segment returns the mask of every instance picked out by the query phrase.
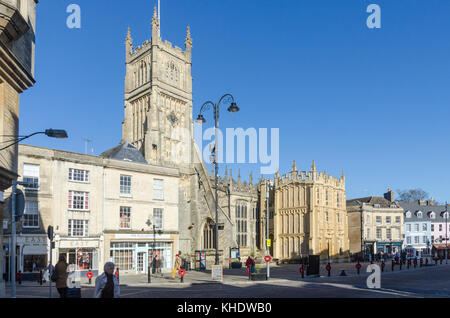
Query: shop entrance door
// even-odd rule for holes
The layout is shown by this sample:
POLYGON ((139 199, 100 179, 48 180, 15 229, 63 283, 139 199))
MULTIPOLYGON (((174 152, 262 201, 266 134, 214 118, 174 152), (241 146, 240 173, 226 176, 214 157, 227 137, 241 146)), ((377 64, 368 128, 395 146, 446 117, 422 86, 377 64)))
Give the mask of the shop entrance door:
POLYGON ((138 273, 145 273, 145 266, 144 262, 145 258, 145 252, 139 252, 137 255, 137 269, 138 273))

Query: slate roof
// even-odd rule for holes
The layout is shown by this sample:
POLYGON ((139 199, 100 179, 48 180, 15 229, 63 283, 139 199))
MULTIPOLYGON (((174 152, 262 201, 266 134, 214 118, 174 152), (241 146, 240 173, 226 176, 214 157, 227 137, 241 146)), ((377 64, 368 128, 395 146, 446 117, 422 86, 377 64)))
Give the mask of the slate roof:
POLYGON ((134 146, 127 142, 125 142, 113 148, 102 153, 100 156, 104 158, 123 161, 138 163, 147 164, 147 162, 140 151, 134 146))
MULTIPOLYGON (((432 205, 423 206, 425 205, 420 205, 416 202, 399 202, 400 206, 404 209, 406 216, 406 212, 409 211, 411 212, 411 218, 405 218, 405 222, 419 222, 430 221, 440 223, 445 223, 445 219, 442 214, 446 209, 446 205, 438 205, 430 206, 432 205), (431 219, 429 216, 429 212, 434 211, 436 215, 435 219, 431 219), (415 214, 419 211, 423 212, 423 218, 418 218, 415 214)), ((450 222, 450 220, 447 221, 450 222)))
POLYGON ((394 204, 398 206, 399 208, 398 203, 389 201, 383 197, 370 196, 370 197, 359 198, 348 200, 347 201, 347 206, 349 206, 362 205, 364 202, 366 205, 370 205, 374 206, 375 204, 379 204, 381 209, 382 208, 389 208, 394 204))

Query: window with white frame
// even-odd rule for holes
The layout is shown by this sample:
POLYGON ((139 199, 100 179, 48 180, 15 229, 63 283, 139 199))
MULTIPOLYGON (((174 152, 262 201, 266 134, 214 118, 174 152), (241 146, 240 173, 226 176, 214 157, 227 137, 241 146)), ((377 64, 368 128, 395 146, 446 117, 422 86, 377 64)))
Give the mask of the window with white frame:
POLYGON ((386 224, 391 224, 391 217, 390 216, 386 216, 386 224))
POLYGON ((415 232, 419 232, 419 224, 415 224, 415 232))
POLYGON ((395 221, 397 224, 401 223, 401 216, 396 216, 395 221))
POLYGON ((382 239, 382 230, 381 228, 377 228, 376 231, 377 240, 378 239, 382 239))
POLYGON ((419 244, 419 236, 415 236, 414 238, 414 242, 415 244, 419 244))
POLYGON ((386 230, 386 237, 389 241, 390 240, 392 239, 391 230, 392 229, 388 228, 386 230))
POLYGON ((153 179, 153 199, 156 200, 164 200, 164 180, 160 179, 153 179))
POLYGON ((127 196, 131 195, 131 176, 124 175, 120 175, 120 194, 123 195, 127 196))
POLYGON ((439 231, 442 231, 443 229, 443 225, 441 224, 439 224, 439 231))
POLYGON ((412 237, 408 236, 406 242, 407 240, 407 244, 411 244, 411 238, 412 237))
POLYGON ((28 184, 24 186, 25 189, 30 190, 38 190, 39 188, 39 180, 40 166, 38 165, 25 163, 23 166, 23 182, 28 184))
POLYGON ((423 236, 423 242, 424 244, 427 243, 427 236, 423 236))
POLYGON ((371 238, 370 233, 370 228, 367 228, 366 231, 366 235, 367 233, 366 239, 370 239, 371 238))
POLYGON ((22 222, 22 226, 25 228, 39 228, 39 215, 38 202, 36 201, 28 201, 28 199, 25 203, 25 208, 23 217, 22 222))
POLYGON ((411 224, 407 224, 406 227, 407 232, 411 232, 411 224))
POLYGON ((120 229, 131 229, 131 208, 129 207, 120 206, 120 229))
POLYGON ((69 181, 73 181, 89 183, 89 171, 85 170, 76 169, 70 168, 69 171, 69 181))
POLYGON ((89 192, 70 191, 69 190, 68 207, 71 210, 78 210, 85 211, 89 210, 89 192))
POLYGON ((86 220, 68 220, 68 236, 71 237, 88 237, 88 221, 86 220))
POLYGON ((434 231, 434 224, 431 224, 431 231, 434 231))
POLYGON ((159 208, 154 208, 153 211, 153 218, 154 224, 156 229, 162 230, 163 228, 163 209, 159 208))
POLYGON ((425 223, 422 224, 422 229, 423 231, 427 231, 427 224, 425 223))
POLYGON ((377 224, 381 224, 382 222, 382 217, 380 216, 376 216, 376 222, 377 224))

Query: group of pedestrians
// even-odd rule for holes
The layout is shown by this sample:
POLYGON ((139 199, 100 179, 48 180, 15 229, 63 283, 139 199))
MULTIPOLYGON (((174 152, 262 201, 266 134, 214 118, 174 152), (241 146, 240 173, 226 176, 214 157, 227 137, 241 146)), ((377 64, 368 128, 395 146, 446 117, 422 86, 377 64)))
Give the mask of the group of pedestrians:
MULTIPOLYGON (((96 278, 95 285, 94 294, 94 298, 118 298, 120 295, 120 290, 118 276, 118 270, 114 274, 115 265, 111 262, 107 262, 104 266, 104 271, 101 275, 96 278)), ((67 293, 68 289, 67 282, 68 274, 67 270, 69 265, 66 262, 65 255, 60 255, 58 263, 56 264, 54 273, 51 278, 55 282, 60 298, 67 298, 67 293)))

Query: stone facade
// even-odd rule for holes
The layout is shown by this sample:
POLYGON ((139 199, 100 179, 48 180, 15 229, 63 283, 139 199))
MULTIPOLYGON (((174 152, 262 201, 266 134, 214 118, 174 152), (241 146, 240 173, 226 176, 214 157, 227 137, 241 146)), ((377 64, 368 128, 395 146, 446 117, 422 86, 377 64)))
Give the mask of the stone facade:
POLYGON ((292 170, 289 174, 281 176, 276 172, 274 183, 274 252, 274 257, 281 260, 288 260, 297 259, 310 255, 319 255, 322 261, 332 260, 337 261, 342 261, 348 258, 349 246, 345 192, 345 177, 335 178, 324 173, 317 171, 314 161, 310 171, 298 171, 294 160, 292 170))
MULTIPOLYGON (((18 136, 19 112, 19 94, 34 85, 35 20, 37 0, 24 0, 20 1, 12 0, 1 0, 0 5, 0 119, 0 141, 2 145, 7 145, 12 136, 18 136)), ((2 157, 0 161, 0 190, 1 201, 3 202, 3 192, 11 186, 11 181, 17 177, 17 146, 13 146, 5 150, 2 150, 2 157)), ((0 297, 4 296, 4 286, 3 275, 0 275, 0 297)), ((0 249, 0 268, 4 268, 4 251, 0 249)), ((2 227, 0 230, 0 245, 2 245, 2 227)), ((2 213, 0 213, 0 224, 4 224, 1 218, 2 213)), ((0 204, 0 211, 3 210, 3 203, 0 204)))
POLYGON ((401 253, 404 233, 403 230, 404 219, 403 214, 404 210, 393 198, 393 194, 390 189, 383 197, 370 197, 353 199, 347 201, 348 224, 349 228, 350 248, 351 253, 368 259, 376 254, 381 253, 389 255, 401 253))
MULTIPOLYGON (((22 249, 25 244, 20 244, 20 252, 18 256, 18 269, 27 274, 30 270, 27 260, 32 259, 40 266, 47 264, 49 245, 46 233, 48 225, 54 226, 55 240, 55 248, 52 256, 55 261, 60 254, 65 255, 69 263, 78 265, 80 270, 91 268, 95 271, 99 270, 106 261, 113 260, 124 273, 146 272, 150 252, 155 241, 155 253, 165 256, 165 265, 163 269, 169 271, 173 263, 173 257, 179 251, 178 212, 178 194, 175 190, 179 185, 179 173, 176 169, 102 157, 93 156, 23 145, 19 146, 19 174, 26 178, 26 166, 34 166, 38 172, 37 188, 25 189, 27 206, 24 217, 18 224, 18 242, 24 241, 28 237, 38 241, 43 239, 41 248, 36 247, 28 253, 22 249), (28 218, 27 214, 33 211, 27 207, 30 202, 37 202, 38 216, 37 222, 25 226, 28 218), (130 182, 123 184, 123 176, 127 177, 130 182), (155 187, 156 179, 161 185, 161 189, 155 187), (158 224, 157 228, 153 232, 153 224, 158 224), (138 256, 141 262, 138 267, 138 256)), ((10 228, 7 228, 5 238, 9 240, 10 228)))

